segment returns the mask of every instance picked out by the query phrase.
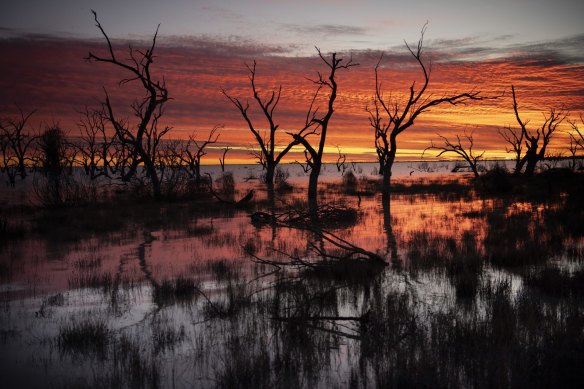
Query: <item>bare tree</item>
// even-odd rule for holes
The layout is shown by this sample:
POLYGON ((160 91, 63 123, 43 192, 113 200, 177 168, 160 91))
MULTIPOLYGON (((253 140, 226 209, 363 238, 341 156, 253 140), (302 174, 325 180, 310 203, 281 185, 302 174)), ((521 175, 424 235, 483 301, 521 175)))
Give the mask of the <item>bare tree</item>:
POLYGON ((409 44, 405 43, 408 50, 420 67, 423 77, 423 81, 420 86, 416 88, 416 82, 412 82, 407 99, 403 102, 398 100, 394 95, 390 95, 386 100, 383 94, 382 87, 379 77, 379 70, 383 55, 375 67, 375 101, 380 107, 380 114, 386 116, 385 121, 374 119, 372 125, 375 129, 376 139, 379 133, 382 142, 376 144, 380 146, 378 153, 380 160, 380 166, 383 166, 383 179, 382 190, 384 199, 389 199, 391 184, 391 173, 397 150, 397 137, 413 125, 416 119, 424 112, 444 103, 455 105, 463 104, 471 100, 479 100, 483 99, 478 91, 473 91, 435 98, 427 91, 430 79, 431 68, 427 66, 422 58, 423 52, 423 40, 427 25, 423 26, 416 49, 412 49, 409 44))
POLYGON ((18 174, 18 162, 13 152, 12 151, 12 147, 7 136, 6 137, 4 133, 0 133, 0 148, 1 158, 0 172, 5 173, 8 179, 7 184, 14 187, 16 183, 16 178, 18 174))
POLYGON ((437 134, 443 140, 443 145, 436 145, 432 140, 430 146, 425 149, 423 154, 428 150, 437 150, 441 151, 435 157, 439 157, 446 153, 454 153, 461 157, 467 162, 475 177, 479 177, 477 165, 479 159, 481 159, 485 152, 475 155, 473 150, 474 144, 473 133, 467 134, 465 130, 462 139, 460 135, 456 135, 456 142, 452 142, 444 136, 437 134), (463 138, 465 141, 466 145, 463 145, 463 138))
POLYGON ((543 124, 533 132, 527 129, 528 120, 524 121, 520 118, 514 85, 512 85, 513 106, 516 119, 519 125, 520 135, 509 128, 504 132, 500 132, 505 140, 511 145, 516 155, 516 162, 515 174, 519 174, 525 165, 524 174, 531 175, 534 173, 537 163, 545 158, 546 149, 553 135, 561 123, 566 119, 567 115, 562 111, 557 111, 552 108, 549 111, 549 115, 543 114, 544 118, 543 124), (521 143, 523 140, 525 147, 525 153, 519 160, 518 158, 521 154, 521 143))
POLYGON ((334 103, 337 96, 338 86, 335 78, 337 70, 346 69, 358 65, 357 63, 353 63, 351 59, 342 65, 343 58, 338 58, 336 53, 332 53, 330 59, 327 60, 318 48, 316 48, 320 59, 325 63, 329 70, 329 74, 326 78, 319 71, 318 79, 312 81, 317 87, 307 113, 304 127, 297 133, 289 133, 294 139, 298 143, 305 147, 305 152, 306 162, 310 169, 308 196, 310 200, 316 200, 317 194, 318 179, 320 174, 322 162, 329 122, 334 112, 334 103), (318 108, 313 107, 319 93, 324 88, 329 89, 330 93, 328 96, 327 111, 322 115, 318 116, 318 108), (309 141, 307 136, 314 135, 318 136, 318 146, 315 148, 309 141))
POLYGON ((201 174, 200 169, 202 157, 207 154, 206 148, 210 145, 217 143, 220 134, 216 134, 218 130, 222 126, 215 126, 210 132, 206 140, 202 141, 197 141, 194 134, 190 135, 188 140, 184 146, 177 155, 181 163, 185 164, 187 168, 187 171, 191 177, 194 177, 197 185, 201 184, 201 174))
POLYGON ((268 125, 267 135, 265 131, 260 130, 252 121, 248 112, 250 107, 249 100, 244 104, 239 98, 233 97, 228 94, 224 88, 222 92, 239 111, 246 122, 260 149, 253 154, 266 171, 265 178, 265 183, 273 186, 275 169, 282 159, 298 142, 294 140, 289 143, 278 153, 276 151, 277 146, 276 135, 279 125, 274 122, 274 112, 280 101, 282 88, 280 85, 277 91, 272 91, 267 98, 262 98, 255 83, 256 69, 256 62, 254 59, 253 66, 245 65, 249 72, 249 77, 254 99, 260 108, 265 119, 268 125))
POLYGON ((506 148, 506 153, 513 153, 515 162, 514 173, 516 175, 520 173, 523 165, 522 162, 522 155, 524 136, 524 132, 513 129, 509 126, 507 126, 502 129, 499 129, 498 132, 505 141, 507 143, 506 148))
MULTIPOLYGON (((581 128, 580 130, 579 124, 574 121, 570 120, 568 120, 568 122, 572 128, 573 132, 570 132, 570 137, 575 146, 582 151, 584 151, 584 132, 581 128)), ((584 118, 581 113, 579 116, 581 125, 584 126, 584 118)))
POLYGON ((340 172, 344 173, 347 167, 346 162, 346 154, 342 153, 340 148, 337 144, 338 155, 336 163, 337 171, 340 172))
MULTIPOLYGON (((581 159, 578 163, 578 158, 582 158, 584 156, 584 152, 581 156, 579 153, 584 151, 584 132, 579 128, 579 124, 575 121, 568 119, 571 129, 568 133, 570 140, 569 139, 568 151, 570 154, 570 167, 573 171, 579 168, 582 169, 583 162, 581 159)), ((581 125, 584 125, 584 119, 581 113, 579 116, 581 125)))
POLYGON ((81 165, 85 172, 92 180, 102 176, 109 178, 114 162, 113 148, 112 146, 116 140, 115 136, 108 136, 106 132, 107 120, 102 110, 92 110, 88 108, 81 112, 82 116, 77 125, 81 130, 81 135, 79 144, 74 145, 78 152, 79 157, 77 162, 81 165))
POLYGON ((153 195, 159 198, 161 194, 160 181, 156 167, 155 159, 157 146, 164 135, 169 131, 171 127, 158 128, 158 123, 163 113, 163 106, 169 99, 168 92, 164 79, 162 81, 153 79, 151 72, 151 66, 154 61, 154 52, 158 31, 157 27, 150 47, 144 51, 129 47, 129 58, 125 62, 117 57, 111 41, 98 20, 96 12, 92 10, 96 25, 106 40, 108 48, 108 55, 101 57, 90 52, 86 60, 108 63, 120 68, 129 73, 129 77, 121 80, 119 84, 123 85, 135 81, 141 84, 145 92, 145 97, 135 100, 131 105, 134 115, 138 118, 138 122, 133 129, 120 119, 114 109, 108 93, 105 89, 105 100, 104 104, 106 116, 111 123, 119 140, 125 145, 129 146, 131 158, 130 166, 125 178, 129 179, 135 175, 139 165, 143 165, 152 185, 153 195))
POLYGON ((0 121, 0 143, 3 159, 3 170, 9 174, 11 185, 14 185, 14 179, 17 173, 24 179, 27 175, 26 171, 27 163, 32 161, 30 154, 31 148, 39 137, 39 135, 27 127, 27 123, 32 115, 37 111, 34 110, 26 113, 19 108, 20 114, 19 118, 7 118, 0 121))
POLYGON ((379 166, 378 174, 383 175, 385 170, 387 156, 390 148, 388 137, 388 132, 390 129, 391 123, 390 121, 384 122, 380 112, 380 107, 379 100, 375 97, 373 100, 374 105, 373 110, 367 106, 366 110, 369 114, 369 122, 374 131, 376 153, 378 158, 379 166))
POLYGON ((227 146, 223 148, 223 152, 222 157, 219 158, 219 160, 222 172, 225 172, 225 166, 226 154, 232 149, 228 146, 227 146))

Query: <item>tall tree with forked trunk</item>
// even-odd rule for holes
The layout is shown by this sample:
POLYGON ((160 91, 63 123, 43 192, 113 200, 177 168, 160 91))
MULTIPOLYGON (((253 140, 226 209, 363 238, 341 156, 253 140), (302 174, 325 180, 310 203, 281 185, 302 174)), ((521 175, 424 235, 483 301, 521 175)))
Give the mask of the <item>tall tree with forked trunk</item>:
POLYGON ((550 109, 548 115, 544 114, 544 121, 541 126, 534 131, 528 130, 527 126, 530 120, 522 120, 519 113, 518 105, 514 86, 512 85, 513 106, 515 117, 519 126, 518 130, 513 129, 509 126, 499 132, 503 138, 511 147, 508 151, 513 151, 515 155, 516 167, 515 165, 514 174, 519 174, 525 166, 524 174, 528 175, 532 175, 535 171, 536 166, 539 161, 545 158, 545 153, 552 137, 561 123, 566 119, 567 115, 562 111, 558 111, 553 108, 550 109), (523 146, 525 146, 525 153, 522 155, 523 146))
POLYGON ((161 197, 161 183, 156 167, 156 161, 157 149, 163 136, 169 131, 170 127, 159 128, 158 122, 163 113, 163 108, 169 97, 164 79, 160 80, 153 79, 151 68, 155 57, 154 53, 158 31, 158 27, 155 33, 150 47, 145 50, 139 50, 129 47, 129 58, 125 60, 119 59, 109 38, 98 20, 96 12, 92 11, 96 25, 106 40, 108 51, 107 56, 100 56, 90 52, 86 60, 111 64, 125 71, 129 75, 118 83, 122 85, 132 82, 138 82, 144 90, 145 96, 134 101, 131 105, 132 110, 137 119, 137 123, 133 126, 123 120, 116 111, 105 88, 105 115, 114 128, 116 136, 124 144, 128 146, 131 157, 129 169, 124 178, 129 179, 136 174, 138 166, 143 165, 147 175, 152 185, 152 192, 155 198, 161 197))
POLYGON ((317 51, 320 58, 327 66, 329 73, 327 78, 319 72, 318 79, 311 81, 318 86, 307 113, 304 127, 298 133, 288 133, 293 136, 295 141, 304 146, 305 152, 306 162, 310 169, 308 196, 309 200, 315 201, 317 197, 318 180, 322 166, 323 155, 325 147, 328 128, 330 120, 334 112, 334 103, 337 97, 338 87, 335 77, 338 70, 348 69, 359 64, 352 62, 352 58, 343 64, 343 58, 339 58, 336 53, 332 53, 329 60, 325 57, 317 47, 317 51), (327 108, 324 114, 319 115, 315 102, 319 93, 323 89, 329 89, 327 108), (308 138, 311 134, 318 137, 318 144, 315 148, 308 138))
POLYGON ((240 98, 234 97, 228 94, 226 90, 222 89, 223 95, 237 108, 247 124, 250 131, 253 135, 259 147, 258 151, 254 152, 254 156, 266 171, 264 181, 268 186, 272 186, 274 181, 274 174, 277 166, 283 158, 298 142, 293 140, 287 144, 284 148, 277 152, 276 133, 280 126, 274 119, 274 112, 279 104, 282 90, 281 85, 277 90, 272 90, 268 98, 262 98, 256 84, 256 61, 254 60, 252 67, 246 64, 249 74, 250 85, 253 93, 253 97, 260 109, 267 123, 267 131, 263 131, 251 120, 249 112, 250 106, 249 101, 243 103, 240 98))
POLYGON ((383 167, 383 179, 382 188, 383 198, 388 200, 390 196, 392 168, 398 148, 397 137, 412 126, 417 118, 423 113, 434 107, 444 104, 456 105, 463 104, 471 100, 481 100, 480 92, 474 91, 438 97, 433 97, 428 91, 431 69, 423 59, 423 40, 427 25, 423 26, 417 46, 413 50, 406 41, 406 47, 419 66, 423 77, 422 83, 418 86, 415 81, 411 83, 406 99, 401 101, 392 94, 386 99, 383 93, 379 72, 383 55, 375 67, 375 88, 374 101, 376 109, 370 112, 370 122, 375 132, 375 138, 382 141, 376 141, 378 155, 380 162, 380 167, 383 167))

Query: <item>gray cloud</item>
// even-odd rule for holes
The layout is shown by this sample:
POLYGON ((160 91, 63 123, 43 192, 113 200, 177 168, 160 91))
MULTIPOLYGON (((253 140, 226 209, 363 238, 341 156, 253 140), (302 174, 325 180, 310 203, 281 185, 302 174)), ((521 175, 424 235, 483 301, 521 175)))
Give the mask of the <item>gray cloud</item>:
POLYGON ((318 25, 308 26, 297 24, 284 24, 283 26, 286 30, 297 33, 302 34, 313 35, 318 34, 327 36, 334 35, 358 35, 360 36, 367 35, 368 31, 367 29, 361 27, 337 24, 322 24, 318 25))

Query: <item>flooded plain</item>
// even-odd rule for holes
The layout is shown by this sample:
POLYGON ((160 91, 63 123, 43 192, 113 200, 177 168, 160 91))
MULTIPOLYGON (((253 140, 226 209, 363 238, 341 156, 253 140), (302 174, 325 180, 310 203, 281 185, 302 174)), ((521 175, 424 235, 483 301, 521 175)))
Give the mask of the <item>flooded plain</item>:
POLYGON ((553 185, 541 196, 520 188, 496 195, 473 183, 467 175, 397 180, 390 203, 383 203, 374 181, 365 177, 355 181, 331 180, 321 185, 318 207, 309 215, 303 180, 292 180, 292 187, 270 194, 258 181, 236 182, 236 199, 255 189, 254 200, 242 207, 212 199, 156 203, 149 201, 54 210, 28 210, 7 219, 15 232, 0 242, 0 376, 5 387, 252 387, 256 388, 343 387, 577 387, 583 384, 584 336, 584 218, 581 175, 553 185))

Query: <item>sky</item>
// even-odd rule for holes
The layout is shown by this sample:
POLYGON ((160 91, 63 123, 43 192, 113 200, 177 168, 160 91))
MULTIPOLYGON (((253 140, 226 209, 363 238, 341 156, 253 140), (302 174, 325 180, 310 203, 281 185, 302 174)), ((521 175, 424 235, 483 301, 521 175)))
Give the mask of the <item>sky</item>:
MULTIPOLYGON (((486 150, 486 157, 509 157, 496 131, 514 123, 510 86, 515 85, 522 115, 535 128, 550 108, 563 109, 575 118, 584 108, 584 1, 483 0, 408 1, 284 0, 219 1, 83 0, 20 0, 0 4, 0 117, 12 117, 20 110, 38 110, 33 117, 35 127, 54 122, 76 135, 81 110, 99 105, 106 87, 122 113, 141 92, 134 85, 118 86, 125 73, 106 64, 85 62, 88 51, 105 55, 105 42, 93 20, 92 8, 119 52, 127 56, 127 46, 146 47, 160 23, 156 60, 152 67, 156 77, 165 79, 172 99, 165 108, 164 124, 174 127, 169 136, 183 139, 195 131, 195 136, 202 139, 214 125, 223 125, 220 148, 227 144, 234 148, 230 162, 249 161, 248 151, 254 141, 237 111, 221 93, 221 88, 242 99, 251 98, 245 64, 257 61, 257 82, 264 95, 282 84, 282 99, 275 116, 283 129, 292 131, 301 124, 315 86, 308 80, 324 69, 314 47, 352 59, 360 65, 339 74, 339 96, 329 134, 328 159, 336 159, 337 145, 354 161, 374 160, 373 137, 364 107, 371 104, 374 88, 373 69, 381 53, 385 53, 380 74, 385 94, 401 98, 414 80, 419 82, 420 72, 403 42, 416 43, 426 22, 424 59, 433 65, 429 90, 433 96, 476 90, 499 99, 455 107, 442 107, 426 113, 399 138, 399 158, 417 159, 437 133, 451 137, 464 131, 473 132, 476 150, 486 150)), ((558 150, 564 146, 568 135, 560 133, 553 144, 558 150)), ((280 145, 289 139, 281 134, 280 145)))

